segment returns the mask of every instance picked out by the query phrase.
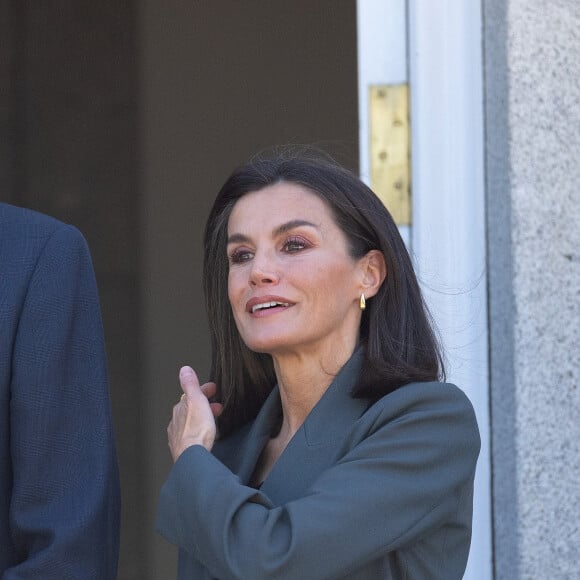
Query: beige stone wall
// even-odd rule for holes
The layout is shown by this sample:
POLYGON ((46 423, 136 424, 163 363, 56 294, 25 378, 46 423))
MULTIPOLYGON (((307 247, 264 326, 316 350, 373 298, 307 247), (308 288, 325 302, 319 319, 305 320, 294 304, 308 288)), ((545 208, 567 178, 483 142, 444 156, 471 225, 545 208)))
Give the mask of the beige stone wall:
POLYGON ((489 258, 495 544, 496 579, 501 580, 546 578, 563 580, 577 577, 580 552, 580 529, 577 522, 580 509, 580 420, 580 253, 580 6, 576 0, 485 0, 485 31, 489 258))

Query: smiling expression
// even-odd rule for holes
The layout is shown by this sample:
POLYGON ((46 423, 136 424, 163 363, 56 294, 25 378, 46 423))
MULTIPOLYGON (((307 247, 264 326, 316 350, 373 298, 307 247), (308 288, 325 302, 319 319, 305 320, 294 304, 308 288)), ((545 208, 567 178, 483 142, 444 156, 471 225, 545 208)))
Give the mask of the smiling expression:
POLYGON ((246 345, 254 351, 271 353, 296 352, 306 348, 310 354, 320 349, 327 353, 335 350, 352 349, 356 343, 361 314, 358 304, 363 276, 359 261, 350 256, 346 237, 335 221, 328 205, 318 196, 302 186, 285 181, 245 195, 236 202, 229 219, 227 252, 229 261, 228 294, 237 328, 246 345))

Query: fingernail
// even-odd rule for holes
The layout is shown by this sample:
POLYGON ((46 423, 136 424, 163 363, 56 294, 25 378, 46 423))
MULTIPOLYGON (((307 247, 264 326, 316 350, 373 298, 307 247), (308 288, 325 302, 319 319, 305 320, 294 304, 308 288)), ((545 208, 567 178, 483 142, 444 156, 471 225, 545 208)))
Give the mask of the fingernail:
POLYGON ((193 370, 192 368, 188 366, 185 366, 180 369, 180 375, 181 377, 185 377, 190 375, 193 374, 193 370))

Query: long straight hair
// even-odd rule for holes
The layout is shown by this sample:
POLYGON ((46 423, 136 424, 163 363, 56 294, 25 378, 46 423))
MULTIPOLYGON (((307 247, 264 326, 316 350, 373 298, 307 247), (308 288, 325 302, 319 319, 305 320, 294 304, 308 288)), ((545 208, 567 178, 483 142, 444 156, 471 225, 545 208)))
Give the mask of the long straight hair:
POLYGON ((204 290, 210 330, 212 351, 211 378, 218 386, 217 399, 223 403, 223 412, 218 421, 221 436, 226 435, 255 417, 276 381, 271 355, 253 352, 246 347, 236 327, 228 297, 228 282, 227 233, 229 217, 236 202, 247 193, 254 192, 279 182, 286 182, 301 185, 322 199, 330 208, 337 224, 346 235, 351 256, 356 260, 371 250, 380 250, 385 258, 387 273, 386 278, 377 294, 369 299, 361 320, 360 341, 364 349, 365 360, 362 373, 352 392, 353 397, 375 400, 410 382, 439 380, 445 378, 442 354, 406 248, 393 218, 380 200, 356 175, 327 158, 285 153, 267 158, 257 158, 238 168, 229 177, 218 194, 207 221, 204 240, 204 290))

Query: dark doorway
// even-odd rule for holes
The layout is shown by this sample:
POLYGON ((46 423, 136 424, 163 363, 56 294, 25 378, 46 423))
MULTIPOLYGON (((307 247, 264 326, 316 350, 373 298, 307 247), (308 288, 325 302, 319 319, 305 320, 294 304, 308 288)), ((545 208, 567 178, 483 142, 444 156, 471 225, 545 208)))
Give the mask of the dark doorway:
POLYGON ((0 199, 39 210, 76 225, 85 235, 91 247, 100 290, 109 356, 111 390, 123 487, 123 525, 119 579, 124 580, 166 580, 175 577, 175 550, 154 534, 154 513, 159 488, 171 465, 164 433, 172 406, 179 396, 176 374, 180 364, 191 363, 207 380, 209 349, 201 292, 201 234, 210 202, 232 168, 260 150, 286 144, 315 144, 327 150, 352 169, 358 165, 358 127, 356 29, 356 0, 320 0, 216 1, 166 0, 36 3, 25 0, 0 0, 0 29, 4 48, 0 60, 0 127, 6 137, 0 144, 0 199))

